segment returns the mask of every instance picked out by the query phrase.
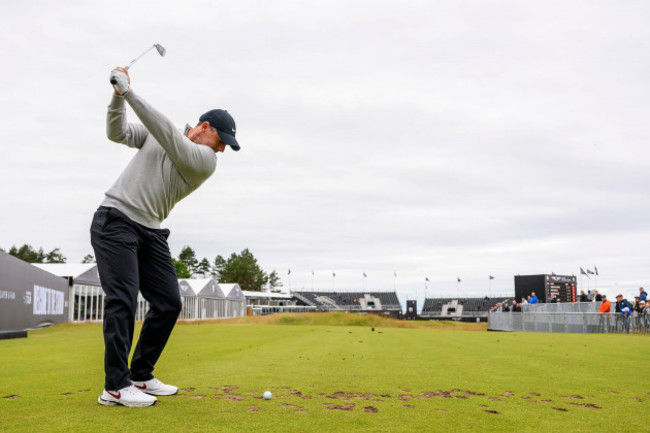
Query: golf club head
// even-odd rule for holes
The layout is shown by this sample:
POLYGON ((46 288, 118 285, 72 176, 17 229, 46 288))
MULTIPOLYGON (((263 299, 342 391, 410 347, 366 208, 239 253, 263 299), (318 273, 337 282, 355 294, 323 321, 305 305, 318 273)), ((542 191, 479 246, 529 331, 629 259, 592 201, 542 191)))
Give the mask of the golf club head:
POLYGON ((164 57, 166 53, 166 50, 162 45, 158 44, 154 44, 155 47, 159 54, 164 57))

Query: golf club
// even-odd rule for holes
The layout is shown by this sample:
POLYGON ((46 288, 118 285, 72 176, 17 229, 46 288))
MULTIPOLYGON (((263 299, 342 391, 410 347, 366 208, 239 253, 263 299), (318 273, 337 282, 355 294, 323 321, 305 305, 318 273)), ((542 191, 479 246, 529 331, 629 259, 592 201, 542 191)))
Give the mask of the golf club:
MULTIPOLYGON (((166 50, 162 45, 158 44, 153 44, 153 45, 131 61, 125 68, 127 70, 137 61, 154 48, 156 49, 161 57, 165 56, 166 52, 166 50)), ((112 79, 110 84, 116 84, 116 80, 112 79)))

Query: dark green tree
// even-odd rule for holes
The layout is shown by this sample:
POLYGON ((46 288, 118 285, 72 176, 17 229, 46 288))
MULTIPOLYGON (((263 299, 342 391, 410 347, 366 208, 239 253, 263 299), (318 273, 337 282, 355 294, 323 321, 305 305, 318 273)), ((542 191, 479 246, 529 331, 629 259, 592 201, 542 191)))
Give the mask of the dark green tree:
POLYGON ((248 249, 244 249, 240 254, 232 253, 225 265, 219 281, 222 283, 238 283, 242 290, 255 291, 261 291, 269 279, 268 275, 260 268, 255 257, 248 249))
POLYGON ((9 254, 17 258, 29 263, 43 263, 46 257, 44 252, 41 247, 37 252, 34 248, 27 244, 24 244, 19 248, 12 246, 9 251, 9 254))
POLYGON ((268 279, 268 284, 271 291, 273 291, 277 288, 282 287, 283 285, 276 271, 274 270, 269 274, 268 279))
POLYGON ((199 263, 197 267, 197 274, 199 274, 205 278, 206 277, 210 275, 211 275, 211 267, 210 263, 207 258, 203 258, 199 263))
POLYGON ((176 273, 178 278, 191 278, 191 274, 184 263, 174 258, 173 257, 173 262, 175 267, 176 273))
POLYGON ((226 261, 221 255, 217 255, 217 256, 214 261, 212 268, 211 275, 218 280, 220 280, 220 278, 226 265, 226 261))
POLYGON ((189 272, 191 276, 196 275, 199 262, 197 258, 194 250, 189 246, 185 246, 179 255, 178 260, 184 264, 189 272))
POLYGON ((60 248, 55 248, 55 249, 46 254, 45 261, 45 263, 66 263, 67 258, 63 256, 59 249, 60 248))
POLYGON ((83 264, 92 263, 96 263, 96 261, 93 255, 92 254, 88 254, 83 258, 82 262, 83 264))

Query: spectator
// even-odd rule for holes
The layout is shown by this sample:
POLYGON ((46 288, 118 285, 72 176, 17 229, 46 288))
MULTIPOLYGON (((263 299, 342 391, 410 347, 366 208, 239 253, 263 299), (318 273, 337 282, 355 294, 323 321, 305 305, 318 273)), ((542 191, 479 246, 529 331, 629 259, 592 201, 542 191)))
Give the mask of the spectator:
POLYGON ((647 301, 647 293, 641 286, 639 290, 640 294, 639 296, 642 301, 647 301))
POLYGON ((641 308, 641 303, 640 296, 635 296, 635 302, 633 306, 632 310, 637 313, 642 312, 643 308, 642 306, 641 308))
POLYGON ((502 307, 502 311, 505 312, 510 312, 510 310, 509 306, 507 302, 504 302, 503 306, 502 307))
POLYGON ((551 297, 548 302, 551 303, 556 303, 558 302, 557 295, 553 293, 552 292, 551 297))
POLYGON ((520 304, 517 303, 516 300, 513 300, 512 312, 521 312, 521 309, 520 304))
POLYGON ((593 302, 595 299, 595 293, 590 290, 588 290, 587 293, 587 295, 589 302, 593 302))
POLYGON ((522 297, 521 305, 528 304, 528 300, 527 302, 526 297, 522 297))
POLYGON ((535 293, 536 292, 532 292, 531 297, 530 295, 528 303, 531 304, 536 304, 538 303, 538 299, 535 293))
POLYGON ((597 302, 601 302, 602 300, 602 296, 600 295, 598 290, 595 290, 595 301, 597 302))
POLYGON ((616 296, 616 301, 615 312, 620 313, 621 313, 626 316, 630 314, 633 308, 633 306, 625 299, 624 299, 622 294, 620 294, 616 296))
POLYGON ((647 308, 646 307, 647 304, 646 301, 640 301, 640 305, 638 313, 641 314, 645 312, 647 308))
POLYGON ((589 300, 587 296, 584 291, 585 290, 581 290, 581 293, 579 298, 579 302, 589 302, 589 300))
POLYGON ((611 302, 607 299, 606 295, 602 295, 601 297, 602 301, 598 311, 600 313, 609 313, 611 310, 611 302))

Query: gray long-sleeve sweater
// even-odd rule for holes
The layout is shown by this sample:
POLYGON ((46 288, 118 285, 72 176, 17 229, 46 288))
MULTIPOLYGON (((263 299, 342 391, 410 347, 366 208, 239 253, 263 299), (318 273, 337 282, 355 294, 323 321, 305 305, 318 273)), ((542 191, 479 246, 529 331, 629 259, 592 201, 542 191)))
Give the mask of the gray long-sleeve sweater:
POLYGON ((107 135, 110 140, 139 149, 115 183, 105 194, 105 198, 101 205, 118 209, 134 221, 149 228, 158 229, 175 204, 200 186, 216 169, 216 154, 210 147, 193 143, 164 116, 131 90, 123 97, 113 96, 107 112, 107 135), (126 117, 125 100, 131 107, 143 124, 127 123, 126 117))

